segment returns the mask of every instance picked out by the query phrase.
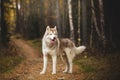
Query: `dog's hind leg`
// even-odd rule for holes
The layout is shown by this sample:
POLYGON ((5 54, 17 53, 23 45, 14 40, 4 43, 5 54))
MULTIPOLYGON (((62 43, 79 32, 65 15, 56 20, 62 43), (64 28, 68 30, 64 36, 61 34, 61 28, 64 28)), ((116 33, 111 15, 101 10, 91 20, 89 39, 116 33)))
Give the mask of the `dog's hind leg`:
POLYGON ((56 74, 56 69, 57 59, 57 55, 53 55, 52 58, 53 65, 53 69, 52 74, 56 74))
POLYGON ((69 55, 67 54, 71 52, 70 51, 69 49, 65 49, 64 51, 65 55, 65 59, 66 65, 65 70, 62 72, 67 73, 68 73, 70 67, 68 57, 69 55))
POLYGON ((69 54, 68 52, 69 58, 68 56, 68 60, 70 67, 68 73, 72 73, 73 65, 73 60, 75 56, 74 54, 76 54, 71 50, 69 54))
POLYGON ((43 55, 43 62, 44 60, 43 70, 39 73, 41 74, 45 74, 47 66, 47 62, 48 58, 47 55, 43 55))
POLYGON ((67 48, 65 50, 67 58, 67 64, 68 68, 67 72, 70 73, 72 73, 72 69, 73 65, 72 61, 73 61, 72 53, 70 52, 72 52, 71 49, 67 48))
POLYGON ((69 69, 69 63, 67 61, 65 69, 63 72, 63 73, 67 73, 69 69))
POLYGON ((72 58, 69 57, 68 59, 69 65, 69 69, 68 73, 72 73, 72 66, 73 68, 72 58))

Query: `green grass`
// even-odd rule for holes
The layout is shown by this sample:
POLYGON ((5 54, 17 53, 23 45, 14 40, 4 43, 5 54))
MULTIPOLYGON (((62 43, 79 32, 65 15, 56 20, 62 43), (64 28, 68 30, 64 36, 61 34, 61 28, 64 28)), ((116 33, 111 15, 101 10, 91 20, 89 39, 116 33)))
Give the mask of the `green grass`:
POLYGON ((88 72, 94 72, 95 70, 92 66, 88 65, 83 65, 81 66, 83 70, 83 71, 88 72))
POLYGON ((19 56, 3 56, 1 57, 0 58, 0 74, 6 72, 8 72, 15 68, 15 66, 16 66, 21 63, 22 60, 24 60, 24 58, 19 56))
POLYGON ((80 71, 85 72, 95 72, 95 70, 94 66, 91 66, 96 63, 93 63, 93 59, 89 58, 91 57, 86 58, 82 57, 84 58, 79 59, 74 62, 75 64, 79 65, 80 69, 79 67, 80 71))
POLYGON ((99 56, 99 54, 95 55, 91 54, 93 55, 87 55, 87 58, 86 58, 82 55, 81 57, 77 58, 79 57, 76 58, 78 59, 73 62, 79 66, 79 71, 86 74, 87 78, 86 76, 85 80, 120 80, 119 75, 120 77, 120 62, 119 64, 120 58, 120 54, 118 53, 112 53, 102 54, 102 52, 99 56))

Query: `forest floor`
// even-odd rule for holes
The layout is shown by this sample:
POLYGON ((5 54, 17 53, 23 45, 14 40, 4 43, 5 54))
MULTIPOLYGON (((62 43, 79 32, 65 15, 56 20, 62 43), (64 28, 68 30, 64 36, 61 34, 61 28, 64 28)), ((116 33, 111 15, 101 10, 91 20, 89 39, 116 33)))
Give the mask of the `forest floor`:
POLYGON ((61 62, 62 61, 58 58, 57 70, 57 74, 53 75, 51 74, 52 70, 52 62, 51 58, 49 58, 48 67, 45 75, 41 75, 39 74, 42 69, 43 65, 43 61, 42 56, 39 50, 40 49, 37 49, 33 48, 33 47, 23 40, 19 39, 14 39, 15 46, 16 44, 20 49, 20 50, 19 54, 25 56, 25 60, 22 63, 15 67, 15 69, 11 71, 0 75, 0 80, 79 80, 79 79, 83 80, 84 78, 84 74, 78 71, 79 69, 78 65, 74 65, 73 68, 74 66, 73 70, 73 74, 68 74, 62 73, 63 70, 65 65, 63 64, 65 63, 61 62))
MULTIPOLYGON (((86 52, 82 54, 77 56, 74 61, 73 72, 72 74, 66 74, 62 72, 64 70, 65 64, 60 58, 58 58, 57 69, 57 74, 53 75, 51 74, 52 72, 52 61, 50 56, 49 56, 47 69, 46 74, 42 75, 40 75, 40 73, 43 67, 43 61, 41 49, 41 41, 39 40, 31 40, 27 41, 22 39, 12 39, 12 40, 14 44, 18 49, 18 55, 23 56, 24 56, 24 59, 16 66, 10 70, 6 72, 2 73, 0 73, 0 80, 120 80, 120 62, 119 64, 120 59, 119 52, 105 53, 97 53, 91 54, 87 52, 86 54, 86 52)), ((14 64, 14 61, 10 61, 10 63, 5 62, 0 60, 0 69, 5 67, 2 66, 4 66, 7 68, 9 65, 6 67, 4 64, 14 64), (5 63, 1 65, 1 62, 3 63, 5 63)), ((3 58, 4 61, 4 58, 5 57, 0 57, 0 59, 3 58)), ((15 60, 17 60, 16 58, 15 60)), ((9 59, 8 60, 9 62, 9 59)), ((19 62, 19 59, 18 60, 19 62)))

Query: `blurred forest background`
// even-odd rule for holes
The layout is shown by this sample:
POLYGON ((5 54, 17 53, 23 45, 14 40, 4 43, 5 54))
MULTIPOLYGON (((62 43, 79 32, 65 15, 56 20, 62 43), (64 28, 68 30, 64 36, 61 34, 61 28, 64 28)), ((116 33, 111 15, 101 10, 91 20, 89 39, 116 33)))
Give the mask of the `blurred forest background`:
POLYGON ((1 0, 1 10, 0 14, 1 14, 0 18, 1 22, 0 31, 0 41, 3 43, 7 43, 13 35, 14 36, 21 36, 25 39, 29 39, 42 38, 43 35, 45 31, 46 26, 48 25, 52 27, 56 25, 58 29, 59 34, 59 38, 66 37, 73 39, 76 44, 80 45, 80 43, 85 45, 92 50, 92 49, 96 50, 96 49, 101 51, 101 50, 105 49, 105 50, 110 48, 119 49, 120 45, 119 40, 120 42, 120 35, 118 27, 119 25, 118 20, 119 22, 118 17, 119 13, 117 9, 117 2, 112 3, 112 1, 110 1, 104 0, 106 1, 98 0, 72 0, 70 4, 67 0, 1 0), (69 8, 68 7, 69 5, 73 7, 69 8), (72 15, 71 19, 70 15, 72 15))
POLYGON ((99 53, 103 54, 110 53, 112 52, 114 55, 114 51, 115 52, 119 53, 120 43, 120 25, 119 21, 120 21, 119 3, 118 1, 108 0, 0 0, 0 56, 15 55, 17 54, 16 47, 17 46, 13 43, 14 39, 33 40, 38 40, 38 38, 40 42, 43 36, 47 25, 51 27, 57 26, 59 38, 69 38, 74 41, 77 46, 81 45, 85 45, 87 48, 88 53, 95 53, 95 54, 99 53))

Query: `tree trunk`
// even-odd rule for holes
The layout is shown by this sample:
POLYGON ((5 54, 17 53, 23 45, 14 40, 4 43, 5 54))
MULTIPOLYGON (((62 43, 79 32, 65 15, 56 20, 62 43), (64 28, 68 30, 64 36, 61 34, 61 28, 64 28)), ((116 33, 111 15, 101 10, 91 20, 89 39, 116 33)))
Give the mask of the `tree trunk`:
POLYGON ((18 7, 18 0, 16 0, 16 32, 20 32, 19 20, 19 16, 18 7))
POLYGON ((70 37, 73 42, 74 40, 74 28, 73 24, 72 11, 72 7, 71 0, 68 0, 68 10, 69 18, 70 30, 70 37))
POLYGON ((3 45, 7 45, 7 43, 9 39, 8 35, 8 31, 7 24, 5 18, 5 11, 4 0, 1 0, 1 33, 2 41, 3 45))
POLYGON ((77 41, 78 45, 80 45, 80 38, 81 40, 80 35, 80 29, 81 31, 80 24, 80 0, 78 0, 78 32, 77 30, 78 34, 78 41, 77 39, 78 43, 77 41))
POLYGON ((104 28, 105 24, 104 23, 104 19, 103 6, 103 1, 102 0, 98 0, 99 2, 100 15, 100 22, 101 32, 103 43, 104 47, 106 43, 106 36, 105 38, 104 28))
POLYGON ((62 34, 61 29, 60 20, 61 22, 60 13, 60 9, 59 0, 56 0, 56 16, 57 16, 56 20, 58 31, 58 35, 60 39, 61 37, 61 32, 62 34))
POLYGON ((82 8, 82 31, 81 29, 82 33, 82 42, 85 46, 87 43, 87 9, 86 0, 82 0, 81 2, 82 8))
POLYGON ((92 24, 94 24, 92 18, 91 19, 91 27, 90 31, 91 29, 90 38, 90 45, 89 45, 91 49, 93 45, 92 46, 93 42, 93 29, 94 25, 92 24))
POLYGON ((67 2, 68 4, 67 0, 63 0, 63 16, 62 25, 63 23, 62 30, 63 34, 62 37, 70 37, 69 34, 70 33, 65 31, 69 29, 67 29, 69 23, 68 10, 67 6, 68 8, 67 2))
POLYGON ((98 28, 97 21, 95 13, 95 9, 94 11, 95 8, 93 0, 91 0, 91 5, 92 17, 96 31, 99 37, 101 37, 100 30, 98 28))

